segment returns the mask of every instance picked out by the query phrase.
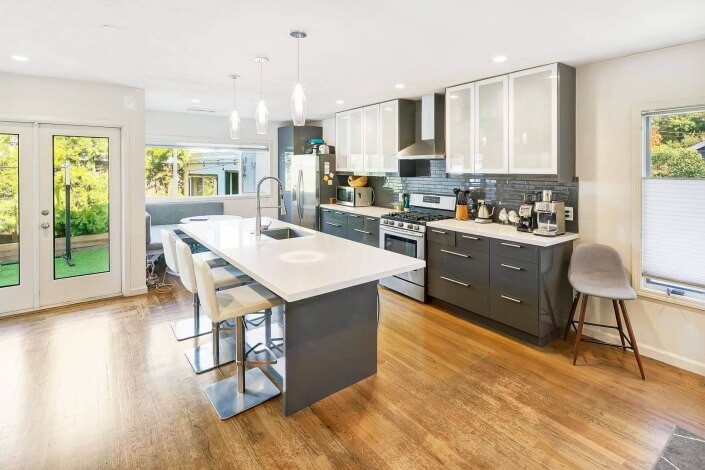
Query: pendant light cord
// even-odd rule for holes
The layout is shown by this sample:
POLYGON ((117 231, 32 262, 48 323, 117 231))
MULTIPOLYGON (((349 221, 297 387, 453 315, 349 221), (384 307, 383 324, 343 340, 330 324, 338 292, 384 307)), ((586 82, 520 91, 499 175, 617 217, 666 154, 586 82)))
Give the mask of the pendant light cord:
POLYGON ((262 100, 263 94, 263 61, 260 61, 260 100, 262 100))
POLYGON ((297 38, 297 81, 300 85, 300 38, 297 38))
POLYGON ((233 110, 236 110, 236 78, 233 78, 233 110))

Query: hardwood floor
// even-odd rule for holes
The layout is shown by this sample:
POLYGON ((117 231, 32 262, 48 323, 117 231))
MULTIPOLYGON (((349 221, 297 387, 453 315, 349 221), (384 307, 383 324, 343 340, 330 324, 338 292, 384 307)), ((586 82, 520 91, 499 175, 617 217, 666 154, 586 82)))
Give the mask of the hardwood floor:
POLYGON ((618 349, 583 344, 576 367, 571 366, 572 336, 540 350, 476 326, 429 305, 423 305, 382 289, 382 315, 379 333, 378 374, 287 418, 281 415, 279 398, 221 423, 203 392, 203 386, 234 374, 232 366, 196 377, 182 353, 197 341, 176 342, 169 321, 190 316, 190 298, 183 291, 104 301, 0 320, 0 468, 374 468, 652 468, 675 425, 705 436, 705 378, 644 358, 647 381, 641 381, 633 356, 618 349))

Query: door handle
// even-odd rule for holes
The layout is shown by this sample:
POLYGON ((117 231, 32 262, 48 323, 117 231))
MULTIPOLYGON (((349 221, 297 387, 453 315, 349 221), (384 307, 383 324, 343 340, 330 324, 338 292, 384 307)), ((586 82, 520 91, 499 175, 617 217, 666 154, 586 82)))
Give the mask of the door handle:
POLYGON ((471 256, 464 254, 455 252, 443 249, 441 249, 441 252, 465 258, 469 258, 471 256))
POLYGON ((303 170, 299 170, 299 174, 298 187, 299 194, 297 198, 298 202, 298 210, 300 221, 300 223, 302 223, 303 215, 303 208, 301 202, 302 196, 301 198, 301 193, 303 185, 303 170))
POLYGON ((501 298, 517 303, 521 303, 522 301, 518 299, 503 295, 501 295, 501 298))
POLYGON ((523 269, 520 267, 504 264, 501 264, 501 266, 506 268, 518 271, 520 271, 523 269))
POLYGON ((444 276, 440 276, 441 279, 466 287, 469 287, 469 284, 458 281, 444 276))
POLYGON ((516 248, 522 248, 522 246, 517 244, 508 243, 504 242, 501 242, 501 245, 516 248))
POLYGON ((50 228, 50 224, 45 222, 40 225, 42 229, 46 229, 50 228))

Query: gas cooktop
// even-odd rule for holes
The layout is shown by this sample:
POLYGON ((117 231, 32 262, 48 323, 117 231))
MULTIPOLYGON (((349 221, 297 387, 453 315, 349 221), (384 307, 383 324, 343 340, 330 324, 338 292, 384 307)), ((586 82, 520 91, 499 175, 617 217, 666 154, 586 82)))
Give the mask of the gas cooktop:
POLYGON ((429 213, 417 211, 411 211, 407 212, 394 212, 381 216, 385 219, 404 222, 411 222, 417 224, 425 224, 429 222, 447 219, 453 217, 445 215, 429 213))

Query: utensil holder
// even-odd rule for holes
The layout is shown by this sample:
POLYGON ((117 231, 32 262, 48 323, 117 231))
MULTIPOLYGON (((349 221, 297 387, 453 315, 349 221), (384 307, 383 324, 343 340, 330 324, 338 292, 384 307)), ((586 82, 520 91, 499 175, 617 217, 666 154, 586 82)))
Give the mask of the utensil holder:
POLYGON ((460 220, 467 220, 469 219, 468 210, 468 206, 459 204, 456 207, 455 219, 460 220))

